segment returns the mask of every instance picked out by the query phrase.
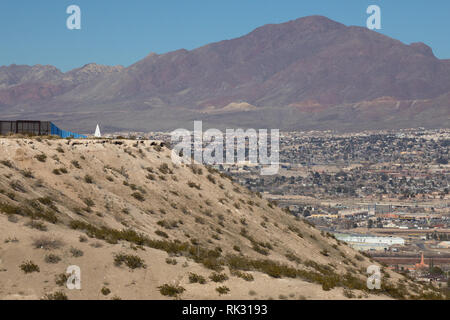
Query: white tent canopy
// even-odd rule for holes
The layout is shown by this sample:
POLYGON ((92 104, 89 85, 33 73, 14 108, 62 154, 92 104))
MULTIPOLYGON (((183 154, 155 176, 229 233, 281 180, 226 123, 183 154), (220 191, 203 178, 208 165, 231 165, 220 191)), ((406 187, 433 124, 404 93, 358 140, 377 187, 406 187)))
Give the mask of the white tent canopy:
POLYGON ((97 125, 94 136, 100 138, 101 136, 101 134, 99 124, 97 124, 97 125))

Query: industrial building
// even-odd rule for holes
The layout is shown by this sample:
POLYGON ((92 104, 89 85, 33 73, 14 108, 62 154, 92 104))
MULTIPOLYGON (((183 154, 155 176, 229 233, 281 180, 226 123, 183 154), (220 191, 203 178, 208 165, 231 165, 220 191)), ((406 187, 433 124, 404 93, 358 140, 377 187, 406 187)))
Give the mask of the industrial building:
POLYGON ((369 250, 382 250, 389 249, 392 245, 405 246, 405 239, 398 237, 388 237, 369 235, 364 235, 346 234, 334 233, 337 240, 343 241, 347 243, 352 247, 356 249, 364 251, 369 250))
POLYGON ((50 121, 43 121, 21 120, 14 121, 0 121, 0 135, 20 134, 31 135, 55 135, 59 136, 63 138, 87 138, 87 136, 60 129, 50 121))

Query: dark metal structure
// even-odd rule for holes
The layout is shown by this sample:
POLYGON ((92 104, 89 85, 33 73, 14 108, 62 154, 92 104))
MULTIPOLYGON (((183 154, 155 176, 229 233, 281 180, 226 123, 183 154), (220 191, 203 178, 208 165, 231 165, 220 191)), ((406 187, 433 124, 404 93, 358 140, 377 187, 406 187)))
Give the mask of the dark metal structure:
POLYGON ((21 134, 42 135, 51 135, 51 123, 47 121, 38 121, 20 120, 15 121, 0 121, 0 135, 17 134, 21 134))
POLYGON ((49 121, 41 121, 19 120, 14 121, 0 121, 0 135, 20 134, 33 135, 57 135, 63 138, 73 137, 74 138, 86 138, 86 136, 59 129, 56 125, 49 121))

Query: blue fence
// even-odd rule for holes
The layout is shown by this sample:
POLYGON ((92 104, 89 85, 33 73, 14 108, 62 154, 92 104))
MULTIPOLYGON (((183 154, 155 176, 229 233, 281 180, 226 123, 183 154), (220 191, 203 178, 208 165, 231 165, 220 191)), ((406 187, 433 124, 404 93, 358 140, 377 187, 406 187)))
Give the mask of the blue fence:
POLYGON ((59 128, 52 123, 51 124, 51 135, 57 135, 63 138, 69 138, 82 139, 87 138, 87 136, 75 133, 68 131, 63 130, 59 128))

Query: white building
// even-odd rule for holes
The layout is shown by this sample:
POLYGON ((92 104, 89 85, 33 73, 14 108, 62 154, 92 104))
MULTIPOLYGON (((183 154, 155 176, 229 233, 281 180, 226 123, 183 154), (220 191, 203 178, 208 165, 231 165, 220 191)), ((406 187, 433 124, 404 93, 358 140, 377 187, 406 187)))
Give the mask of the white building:
POLYGON ((360 235, 342 234, 336 233, 335 236, 337 240, 343 241, 347 243, 352 247, 356 249, 363 250, 382 250, 387 249, 391 246, 396 245, 401 245, 401 246, 405 245, 405 239, 398 237, 388 237, 368 235, 360 235))

